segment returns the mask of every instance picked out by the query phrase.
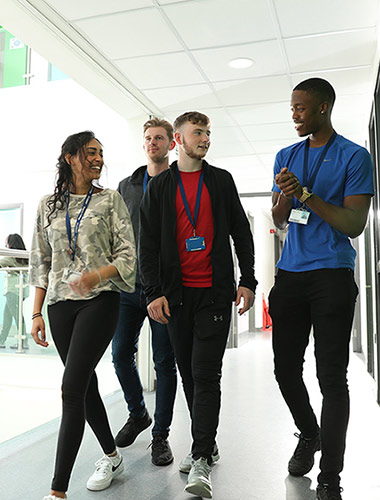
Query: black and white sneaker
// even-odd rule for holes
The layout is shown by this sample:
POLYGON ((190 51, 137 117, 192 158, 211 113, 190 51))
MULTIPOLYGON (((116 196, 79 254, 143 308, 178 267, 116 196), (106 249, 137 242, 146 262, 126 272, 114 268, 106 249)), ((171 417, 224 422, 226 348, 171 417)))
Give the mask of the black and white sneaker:
POLYGON ((197 460, 193 460, 192 463, 191 469, 189 473, 187 484, 185 487, 185 491, 196 496, 209 499, 212 498, 212 488, 210 476, 211 472, 211 467, 208 463, 206 458, 201 457, 197 460))
POLYGON ((152 421, 150 416, 147 411, 143 417, 134 417, 130 416, 125 424, 116 436, 115 441, 116 445, 120 448, 130 446, 141 432, 146 429, 151 425, 152 421))
POLYGON ((150 443, 151 449, 152 463, 157 466, 164 466, 168 465, 172 463, 174 458, 169 444, 168 440, 159 435, 154 435, 151 444, 150 443))
POLYGON ((317 487, 316 491, 317 495, 317 500, 342 500, 341 492, 344 490, 338 486, 334 487, 330 486, 327 484, 319 484, 317 487))
POLYGON ((296 433, 294 434, 299 440, 298 444, 288 464, 288 468, 289 474, 299 477, 304 475, 308 473, 312 468, 314 464, 314 454, 320 450, 320 437, 319 432, 316 437, 312 438, 307 438, 300 434, 296 433))
MULTIPOLYGON (((193 460, 191 451, 184 459, 180 462, 179 467, 180 472, 182 472, 186 474, 189 474, 191 469, 193 460)), ((212 453, 211 458, 211 464, 214 465, 220 458, 218 447, 215 443, 212 453)))
POLYGON ((96 470, 89 479, 87 483, 87 489, 94 491, 98 491, 103 490, 107 488, 111 485, 113 479, 123 472, 124 469, 123 458, 118 451, 116 456, 112 457, 106 455, 96 462, 96 470))

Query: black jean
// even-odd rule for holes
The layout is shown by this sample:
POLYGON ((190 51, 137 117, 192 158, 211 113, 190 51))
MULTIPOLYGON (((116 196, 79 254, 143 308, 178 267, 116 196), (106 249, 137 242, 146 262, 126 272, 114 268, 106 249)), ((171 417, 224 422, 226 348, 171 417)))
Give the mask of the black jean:
POLYGON ((340 480, 339 475, 343 468, 346 434, 349 416, 349 397, 347 381, 347 369, 349 358, 349 346, 355 303, 358 291, 354 280, 353 271, 349 269, 322 269, 296 273, 279 270, 274 286, 269 294, 269 310, 273 324, 273 342, 275 373, 282 394, 292 414, 296 425, 305 437, 314 437, 318 431, 317 419, 310 404, 308 393, 302 377, 305 350, 308 344, 312 325, 314 333, 317 375, 323 398, 320 426, 322 454, 318 482, 336 485, 340 480))
POLYGON ((222 362, 228 336, 231 316, 231 304, 226 303, 220 304, 214 303, 212 299, 211 288, 197 288, 183 287, 183 304, 172 308, 168 326, 169 335, 174 351, 192 421, 192 435, 193 439, 192 452, 194 460, 203 457, 210 460, 216 436, 219 419, 221 396, 220 382, 221 378, 222 362))
POLYGON ((51 488, 57 491, 67 491, 69 480, 82 439, 86 419, 95 434, 105 454, 111 454, 115 449, 115 444, 103 402, 99 394, 97 378, 94 370, 104 353, 113 336, 118 321, 119 305, 119 292, 103 292, 91 300, 63 301, 47 307, 51 331, 58 352, 65 366, 62 383, 63 410, 58 439, 54 477, 51 488))

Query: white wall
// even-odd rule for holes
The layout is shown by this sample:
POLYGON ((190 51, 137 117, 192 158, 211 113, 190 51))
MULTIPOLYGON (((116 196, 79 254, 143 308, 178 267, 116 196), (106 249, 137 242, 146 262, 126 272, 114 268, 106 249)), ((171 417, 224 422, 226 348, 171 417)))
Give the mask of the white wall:
POLYGON ((36 86, 17 87, 0 90, 0 106, 1 112, 0 129, 1 161, 0 204, 24 202, 24 238, 28 249, 30 248, 34 219, 38 202, 40 197, 53 191, 57 158, 62 144, 68 135, 88 129, 92 130, 103 144, 106 170, 102 177, 102 184, 115 189, 121 179, 132 173, 134 169, 146 161, 142 148, 142 126, 148 117, 143 115, 127 121, 70 79, 56 82, 49 82, 36 86))
MULTIPOLYGON (((270 290, 274 282, 275 267, 274 246, 274 235, 269 231, 275 228, 270 215, 271 202, 271 198, 269 197, 245 198, 240 199, 246 211, 250 213, 254 219, 254 234, 255 256, 255 273, 258 284, 256 291, 255 312, 255 328, 262 328, 262 293, 267 301, 270 290)), ((239 331, 243 331, 247 329, 243 323, 239 323, 239 331)))

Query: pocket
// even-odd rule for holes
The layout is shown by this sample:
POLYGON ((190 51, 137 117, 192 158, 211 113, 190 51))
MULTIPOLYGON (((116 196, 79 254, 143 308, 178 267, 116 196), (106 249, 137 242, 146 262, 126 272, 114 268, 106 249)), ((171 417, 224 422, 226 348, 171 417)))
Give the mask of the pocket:
POLYGON ((232 304, 212 304, 201 309, 195 313, 195 334, 201 339, 208 338, 214 336, 227 336, 229 331, 230 325, 232 304))

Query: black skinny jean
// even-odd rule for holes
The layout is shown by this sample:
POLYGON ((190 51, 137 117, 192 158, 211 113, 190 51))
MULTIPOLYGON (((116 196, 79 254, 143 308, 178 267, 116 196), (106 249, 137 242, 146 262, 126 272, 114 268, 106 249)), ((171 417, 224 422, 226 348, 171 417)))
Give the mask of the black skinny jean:
POLYGON ((105 454, 111 454, 115 449, 115 444, 103 403, 99 393, 97 378, 94 370, 104 353, 113 336, 117 324, 119 311, 119 292, 102 292, 92 300, 62 301, 48 307, 48 314, 52 336, 59 354, 65 366, 62 383, 63 410, 58 439, 54 477, 51 488, 57 491, 67 491, 70 477, 73 467, 83 436, 86 419, 94 432, 105 454))
POLYGON ((349 358, 349 346, 355 303, 358 291, 354 280, 353 271, 349 269, 321 269, 316 271, 296 272, 279 271, 269 297, 269 310, 273 324, 273 340, 275 375, 284 398, 292 414, 296 425, 305 437, 314 437, 318 432, 318 423, 310 403, 308 393, 302 377, 305 350, 309 341, 311 326, 314 332, 317 375, 323 398, 320 429, 322 454, 318 479, 319 483, 339 484, 339 475, 343 468, 346 434, 349 416, 349 397, 347 381, 347 369, 349 358))
POLYGON ((188 407, 191 415, 193 444, 192 449, 193 459, 203 457, 210 460, 216 436, 219 419, 221 396, 220 382, 221 378, 222 362, 228 336, 231 316, 231 304, 218 304, 213 302, 211 288, 197 288, 183 287, 183 304, 172 308, 168 326, 169 336, 172 344, 181 378, 188 407))

